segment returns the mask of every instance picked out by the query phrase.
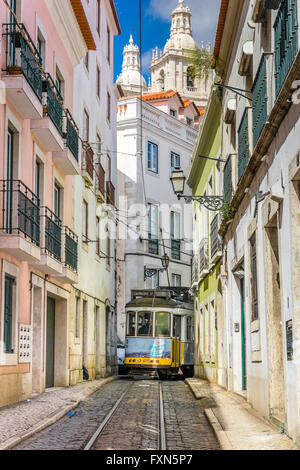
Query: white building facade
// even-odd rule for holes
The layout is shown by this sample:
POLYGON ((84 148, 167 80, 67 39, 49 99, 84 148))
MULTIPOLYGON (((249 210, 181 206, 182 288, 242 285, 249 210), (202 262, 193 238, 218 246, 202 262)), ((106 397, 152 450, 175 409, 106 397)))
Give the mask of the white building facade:
POLYGON ((131 299, 131 289, 155 288, 159 286, 189 287, 191 282, 191 259, 192 247, 190 243, 192 236, 192 207, 177 199, 173 191, 170 179, 173 169, 180 166, 187 175, 194 143, 197 136, 197 131, 169 113, 174 109, 179 115, 179 108, 182 104, 177 93, 173 92, 173 96, 162 100, 163 111, 150 102, 146 102, 136 97, 126 98, 119 101, 117 119, 118 138, 119 218, 118 261, 119 265, 118 286, 118 335, 123 341, 125 337, 125 305, 131 299), (159 272, 162 268, 162 257, 165 253, 170 257, 170 263, 168 271, 159 272))
POLYGON ((116 251, 114 209, 116 199, 117 177, 116 141, 116 104, 119 96, 114 81, 113 59, 114 55, 114 36, 121 34, 120 27, 113 2, 91 0, 84 6, 95 44, 95 50, 90 50, 87 56, 75 70, 74 87, 74 119, 78 124, 80 136, 83 140, 80 153, 81 163, 81 175, 74 177, 73 187, 74 227, 79 236, 78 255, 78 267, 79 279, 72 292, 72 313, 70 333, 70 384, 76 384, 82 380, 82 365, 86 368, 91 379, 116 373, 116 273, 115 252, 116 251))
POLYGON ((287 0, 277 4, 273 9, 264 8, 263 1, 250 2, 233 1, 229 6, 224 27, 219 26, 222 38, 216 45, 217 72, 222 78, 224 84, 251 91, 244 98, 228 90, 223 94, 222 139, 222 155, 228 159, 224 169, 224 185, 225 199, 233 212, 223 223, 221 229, 226 252, 223 290, 227 336, 227 378, 229 390, 244 391, 248 401, 266 417, 279 426, 298 443, 300 438, 300 399, 299 336, 300 332, 299 289, 299 225, 300 203, 299 195, 300 163, 299 151, 300 119, 300 109, 295 91, 298 87, 300 55, 299 51, 300 41, 298 29, 300 10, 299 1, 287 0))

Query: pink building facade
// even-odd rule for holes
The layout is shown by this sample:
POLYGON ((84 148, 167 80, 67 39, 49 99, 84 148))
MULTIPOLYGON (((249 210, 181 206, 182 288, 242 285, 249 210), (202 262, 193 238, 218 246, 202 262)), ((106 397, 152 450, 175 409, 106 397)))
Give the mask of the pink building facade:
POLYGON ((0 280, 0 406, 23 400, 35 393, 40 393, 47 387, 69 385, 68 333, 71 285, 78 283, 78 234, 74 233, 73 218, 73 177, 81 174, 80 159, 80 141, 76 124, 73 118, 74 69, 89 50, 95 47, 80 1, 44 2, 37 0, 9 0, 10 10, 2 1, 0 7, 0 19, 2 30, 0 49, 1 70, 0 81, 0 280))

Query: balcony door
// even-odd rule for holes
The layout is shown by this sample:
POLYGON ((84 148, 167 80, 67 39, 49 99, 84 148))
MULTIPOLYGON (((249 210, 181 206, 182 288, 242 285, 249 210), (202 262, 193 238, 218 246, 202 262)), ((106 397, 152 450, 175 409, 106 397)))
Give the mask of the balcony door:
POLYGON ((46 388, 54 387, 54 376, 55 354, 55 300, 49 297, 47 299, 47 308, 46 341, 46 388))
POLYGON ((8 128, 7 141, 7 190, 6 213, 6 222, 7 232, 10 233, 12 232, 12 199, 13 195, 12 188, 13 190, 14 168, 14 134, 12 130, 8 128))

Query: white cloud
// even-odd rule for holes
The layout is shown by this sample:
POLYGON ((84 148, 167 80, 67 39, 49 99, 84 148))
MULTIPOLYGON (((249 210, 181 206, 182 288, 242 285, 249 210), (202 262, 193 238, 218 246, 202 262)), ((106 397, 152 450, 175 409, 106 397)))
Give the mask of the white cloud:
POLYGON ((152 49, 151 49, 146 52, 142 54, 142 73, 148 75, 149 73, 149 67, 151 66, 152 60, 152 49))
MULTIPOLYGON (((214 42, 219 13, 220 4, 220 0, 185 0, 185 5, 190 7, 192 15, 192 20, 193 34, 194 38, 199 45, 201 41, 208 42, 214 42)), ((165 1, 159 0, 151 0, 150 6, 147 12, 147 14, 155 19, 159 19, 166 22, 171 23, 171 14, 178 4, 178 0, 169 0, 165 1)))

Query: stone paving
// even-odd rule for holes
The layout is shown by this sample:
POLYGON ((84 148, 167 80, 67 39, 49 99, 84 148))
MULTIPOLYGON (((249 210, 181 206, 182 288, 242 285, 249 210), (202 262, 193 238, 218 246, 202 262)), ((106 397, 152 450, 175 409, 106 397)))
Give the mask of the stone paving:
POLYGON ((36 397, 29 401, 20 402, 10 406, 0 408, 0 450, 8 448, 13 443, 41 427, 46 426, 58 415, 62 416, 77 405, 79 402, 108 382, 113 378, 109 378, 82 383, 72 387, 50 389, 44 393, 36 397))
MULTIPOLYGON (((122 378, 105 385, 80 403, 71 415, 66 415, 54 424, 25 440, 12 449, 17 450, 70 450, 83 449, 98 427, 121 396, 123 392, 127 391, 121 403, 93 446, 93 450, 159 450, 159 381, 122 378)), ((163 381, 162 385, 164 406, 167 447, 168 450, 208 450, 219 449, 219 445, 209 424, 188 386, 181 381, 163 381)))
POLYGON ((93 447, 93 450, 155 450, 159 448, 159 382, 151 380, 138 380, 132 385, 118 409, 103 431, 93 447))
POLYGON ((202 411, 187 385, 182 382, 163 382, 163 389, 164 409, 166 428, 167 450, 219 450, 220 448, 215 436, 202 411))
POLYGON ((230 392, 224 390, 220 387, 203 380, 194 378, 186 380, 198 401, 201 408, 209 412, 212 419, 218 423, 221 439, 226 444, 221 448, 237 450, 296 450, 298 449, 289 438, 263 419, 260 414, 251 407, 244 398, 230 392))
POLYGON ((33 436, 13 448, 13 450, 76 450, 83 449, 102 421, 117 401, 128 385, 128 380, 118 380, 105 385, 98 390, 83 401, 79 405, 74 411, 71 416, 67 415, 48 428, 33 436))

